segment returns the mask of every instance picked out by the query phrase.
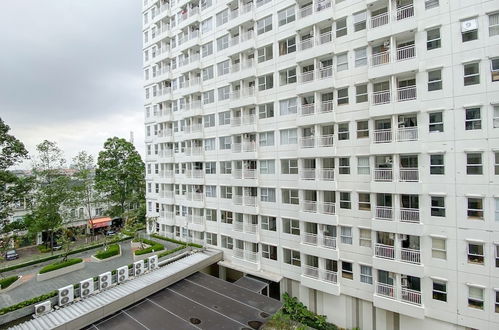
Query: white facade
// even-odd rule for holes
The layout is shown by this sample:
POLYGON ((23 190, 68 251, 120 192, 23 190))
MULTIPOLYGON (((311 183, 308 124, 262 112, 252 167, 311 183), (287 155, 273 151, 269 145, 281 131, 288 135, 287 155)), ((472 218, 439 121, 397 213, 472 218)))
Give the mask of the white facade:
POLYGON ((335 0, 314 1, 264 0, 258 2, 207 0, 182 1, 144 0, 144 42, 146 153, 148 217, 158 217, 156 229, 162 235, 184 236, 224 250, 224 266, 271 279, 281 279, 281 288, 300 298, 308 307, 342 327, 368 329, 499 329, 499 2, 495 0, 335 0))

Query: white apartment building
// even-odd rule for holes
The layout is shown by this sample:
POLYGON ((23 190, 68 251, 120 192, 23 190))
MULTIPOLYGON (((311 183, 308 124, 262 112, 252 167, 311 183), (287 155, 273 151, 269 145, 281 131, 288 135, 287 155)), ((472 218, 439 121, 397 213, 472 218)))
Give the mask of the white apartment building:
POLYGON ((147 191, 148 217, 157 217, 156 227, 148 228, 162 235, 192 240, 224 251, 223 270, 229 273, 235 270, 278 282, 282 291, 296 296, 316 313, 327 315, 328 320, 342 327, 368 329, 499 329, 499 0, 256 0, 143 0, 147 191))

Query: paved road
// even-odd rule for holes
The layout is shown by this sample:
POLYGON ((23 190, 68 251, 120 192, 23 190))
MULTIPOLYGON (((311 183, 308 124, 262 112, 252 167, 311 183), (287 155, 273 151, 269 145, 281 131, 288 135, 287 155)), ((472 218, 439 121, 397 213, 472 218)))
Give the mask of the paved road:
MULTIPOLYGON (((4 273, 4 277, 16 275, 23 275, 23 284, 16 288, 0 295, 0 308, 7 307, 17 303, 49 292, 68 285, 77 283, 82 280, 96 276, 107 271, 111 271, 124 265, 127 265, 133 262, 133 257, 130 244, 130 241, 120 243, 121 247, 122 255, 118 258, 103 262, 94 262, 90 257, 96 250, 87 251, 69 256, 71 258, 83 258, 85 261, 85 268, 71 273, 48 280, 40 282, 36 281, 36 274, 43 266, 54 262, 54 260, 4 273)), ((169 250, 178 246, 173 243, 162 241, 158 241, 165 246, 169 250)))

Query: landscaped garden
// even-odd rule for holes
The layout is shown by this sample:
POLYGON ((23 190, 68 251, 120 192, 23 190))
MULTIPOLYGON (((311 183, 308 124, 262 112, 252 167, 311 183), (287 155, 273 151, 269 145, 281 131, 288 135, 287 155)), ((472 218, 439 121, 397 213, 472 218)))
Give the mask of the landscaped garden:
POLYGON ((20 276, 12 276, 0 280, 0 290, 3 290, 9 287, 9 286, 20 278, 20 276))
POLYGON ((79 258, 72 258, 74 259, 69 259, 65 261, 60 261, 47 265, 40 270, 38 274, 42 274, 54 271, 63 268, 67 267, 83 262, 83 259, 79 258))
POLYGON ((119 244, 111 244, 106 247, 106 249, 98 251, 97 252, 94 256, 98 259, 101 260, 107 259, 120 254, 120 248, 119 244))
POLYGON ((141 239, 135 239, 131 242, 142 244, 140 248, 134 251, 134 256, 138 256, 164 250, 165 249, 164 245, 161 244, 151 240, 145 239, 139 238, 141 239))

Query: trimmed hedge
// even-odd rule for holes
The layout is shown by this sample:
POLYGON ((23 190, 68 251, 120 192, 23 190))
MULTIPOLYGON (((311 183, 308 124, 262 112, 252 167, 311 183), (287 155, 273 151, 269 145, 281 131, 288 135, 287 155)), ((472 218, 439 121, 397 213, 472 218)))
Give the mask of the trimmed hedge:
MULTIPOLYGON (((6 272, 21 268, 28 266, 33 265, 44 262, 57 259, 57 258, 61 257, 62 253, 58 254, 57 254, 47 257, 38 259, 29 261, 29 262, 22 263, 1 269, 0 268, 0 273, 6 272)), ((69 252, 69 256, 70 255, 83 252, 94 249, 99 247, 103 247, 104 243, 101 243, 97 244, 78 249, 69 252)), ((133 237, 126 237, 116 241, 116 242, 120 242, 131 239, 133 237)))
POLYGON ((49 247, 47 247, 43 245, 38 245, 38 249, 40 252, 41 253, 46 253, 51 252, 51 248, 49 247))
POLYGON ((107 247, 107 250, 102 250, 97 252, 94 256, 98 259, 101 259, 99 260, 110 258, 110 257, 118 255, 120 252, 120 248, 119 244, 112 244, 107 247))
POLYGON ((162 258, 163 257, 184 249, 185 249, 185 246, 181 246, 179 247, 178 247, 174 249, 165 251, 158 255, 158 258, 162 258))
POLYGON ((44 301, 58 295, 58 291, 52 291, 52 292, 33 298, 24 301, 14 305, 0 309, 0 315, 3 315, 9 312, 11 312, 31 305, 44 301))
POLYGON ((4 289, 8 287, 13 283, 19 279, 19 276, 12 276, 0 280, 0 289, 4 289))
POLYGON ((203 246, 199 244, 193 243, 188 243, 178 240, 169 238, 155 234, 151 234, 150 236, 155 238, 171 242, 171 243, 180 244, 178 245, 190 246, 198 248, 202 248, 203 246))
POLYGON ((143 239, 136 239, 138 240, 134 240, 134 242, 141 242, 145 244, 150 245, 150 247, 143 249, 137 250, 133 253, 137 256, 146 254, 158 251, 164 250, 164 245, 161 244, 151 240, 143 239))
POLYGON ((41 274, 53 271, 70 266, 83 262, 83 259, 79 258, 75 258, 73 259, 69 259, 66 261, 62 262, 58 262, 51 264, 48 265, 42 268, 39 272, 39 274, 41 274))

